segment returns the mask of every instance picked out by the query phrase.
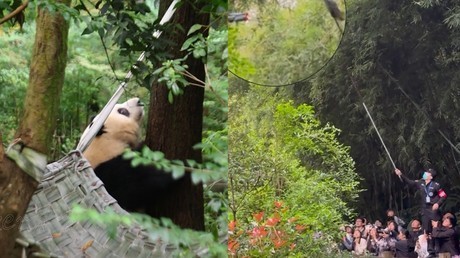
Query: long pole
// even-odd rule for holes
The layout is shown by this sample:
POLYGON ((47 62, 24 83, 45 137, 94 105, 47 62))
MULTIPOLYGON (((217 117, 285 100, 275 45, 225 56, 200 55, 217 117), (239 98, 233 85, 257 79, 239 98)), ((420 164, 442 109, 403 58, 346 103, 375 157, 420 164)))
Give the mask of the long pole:
POLYGON ((378 136, 389 158, 395 170, 396 169, 397 169, 393 160, 382 138, 379 132, 371 115, 367 108, 367 107, 364 102, 362 103, 367 113, 378 136))

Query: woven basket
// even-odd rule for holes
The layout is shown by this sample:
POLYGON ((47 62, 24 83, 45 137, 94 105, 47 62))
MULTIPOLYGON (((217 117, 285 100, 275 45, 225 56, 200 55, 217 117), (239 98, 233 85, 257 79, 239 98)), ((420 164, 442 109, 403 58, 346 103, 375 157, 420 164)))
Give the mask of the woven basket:
POLYGON ((87 161, 82 156, 80 152, 75 151, 70 153, 59 161, 49 164, 46 172, 28 207, 20 229, 22 236, 17 242, 24 247, 36 245, 48 256, 55 257, 170 257, 174 248, 163 243, 155 243, 149 239, 147 233, 138 226, 118 226, 116 235, 113 239, 108 236, 107 229, 102 225, 98 225, 83 221, 77 222, 70 221, 69 217, 72 205, 76 204, 88 208, 93 208, 102 213, 109 207, 117 214, 127 214, 108 193, 104 187, 102 181, 97 177, 87 161))

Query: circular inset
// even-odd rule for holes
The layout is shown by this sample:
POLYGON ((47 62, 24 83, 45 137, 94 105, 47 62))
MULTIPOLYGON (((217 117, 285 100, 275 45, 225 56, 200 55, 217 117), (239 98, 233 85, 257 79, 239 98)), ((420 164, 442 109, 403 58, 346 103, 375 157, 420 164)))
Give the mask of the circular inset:
POLYGON ((231 9, 240 11, 230 12, 228 16, 229 26, 228 40, 229 58, 229 71, 239 77, 252 83, 267 86, 278 86, 289 85, 306 79, 320 70, 332 57, 340 44, 345 24, 345 0, 297 0, 255 1, 232 0, 231 9))

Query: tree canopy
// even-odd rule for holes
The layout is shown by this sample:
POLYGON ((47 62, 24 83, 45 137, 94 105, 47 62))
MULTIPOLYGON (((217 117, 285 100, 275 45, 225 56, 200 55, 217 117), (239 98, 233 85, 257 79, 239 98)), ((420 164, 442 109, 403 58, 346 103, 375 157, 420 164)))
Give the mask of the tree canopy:
MULTIPOLYGON (((286 85, 306 79, 315 73, 328 62, 338 47, 341 39, 344 23, 340 20, 335 21, 328 11, 327 7, 322 1, 312 0, 305 1, 233 1, 232 5, 233 11, 249 12, 249 22, 230 23, 229 38, 230 63, 229 70, 241 78, 255 83, 267 85, 286 85)), ((337 1, 341 10, 345 10, 343 1, 337 1)))

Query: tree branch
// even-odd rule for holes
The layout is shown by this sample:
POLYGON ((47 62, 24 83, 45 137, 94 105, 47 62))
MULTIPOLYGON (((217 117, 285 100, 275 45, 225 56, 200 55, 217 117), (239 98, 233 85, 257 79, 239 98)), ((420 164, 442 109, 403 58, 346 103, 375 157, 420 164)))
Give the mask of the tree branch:
MULTIPOLYGON (((97 33, 99 36, 101 42, 104 49, 105 54, 107 59, 107 61, 111 69, 116 81, 120 81, 120 80, 116 74, 114 65, 113 64, 110 59, 107 46, 106 45, 103 37, 98 31, 97 33)), ((80 1, 81 4, 84 8, 86 13, 90 16, 93 21, 94 19, 94 18, 89 9, 88 9, 83 1, 80 1)), ((97 7, 93 5, 96 9, 98 9, 97 7)))
POLYGON ((28 5, 29 1, 27 0, 23 3, 17 8, 14 11, 0 19, 0 25, 11 19, 17 15, 25 9, 28 5))

